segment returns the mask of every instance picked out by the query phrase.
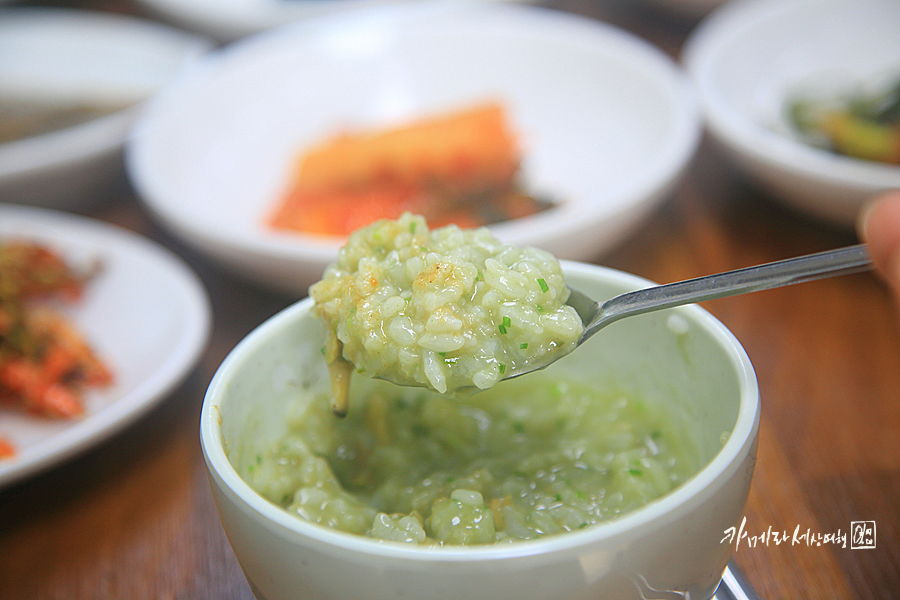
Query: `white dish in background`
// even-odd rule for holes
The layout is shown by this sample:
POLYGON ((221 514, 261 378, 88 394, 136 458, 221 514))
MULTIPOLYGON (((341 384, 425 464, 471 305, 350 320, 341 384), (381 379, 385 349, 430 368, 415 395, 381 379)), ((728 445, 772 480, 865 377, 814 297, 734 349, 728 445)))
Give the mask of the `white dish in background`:
MULTIPOLYGON (((209 35, 222 42, 227 42, 277 26, 342 10, 355 9, 400 2, 422 0, 138 0, 150 11, 185 28, 209 35)), ((463 0, 473 2, 485 0, 463 0)))
POLYGON ((56 464, 115 434, 148 411, 178 384, 193 367, 205 347, 211 325, 211 313, 205 289, 191 270, 175 255, 136 234, 105 223, 65 213, 24 206, 0 205, 0 240, 25 239, 45 244, 75 263, 100 260, 101 271, 88 282, 81 299, 63 310, 113 372, 114 382, 110 387, 87 393, 84 417, 72 420, 49 420, 0 406, 0 438, 7 438, 17 448, 17 456, 0 461, 0 488, 56 464))
POLYGON ((629 235, 672 187, 694 153, 701 129, 700 114, 686 78, 664 54, 636 37, 599 22, 546 9, 506 4, 423 3, 366 9, 300 22, 250 38, 215 53, 153 100, 137 126, 125 156, 133 184, 154 215, 175 234, 248 279, 301 297, 336 255, 342 239, 273 232, 262 222, 290 183, 292 163, 305 148, 346 128, 377 127, 493 99, 503 103, 523 147, 523 171, 529 190, 561 201, 561 207, 491 227, 501 240, 518 245, 537 245, 563 258, 591 260, 629 235))
POLYGON ((108 192, 107 187, 125 183, 122 161, 122 150, 127 133, 139 111, 139 104, 188 64, 212 48, 212 41, 157 24, 115 14, 78 10, 39 8, 3 8, 0 12, 0 99, 69 104, 84 102, 93 105, 106 103, 130 106, 75 126, 0 144, 0 200, 58 208, 71 208, 84 205, 108 192))
POLYGON ((661 8, 674 14, 688 18, 695 19, 702 17, 718 7, 726 3, 729 0, 642 0, 646 3, 661 8))
POLYGON ((841 226, 853 225, 861 204, 879 190, 900 187, 900 167, 841 156, 808 145, 795 137, 784 113, 785 103, 796 96, 808 94, 825 99, 852 91, 860 86, 875 87, 900 78, 900 4, 893 0, 754 0, 737 2, 719 9, 701 23, 686 44, 683 59, 699 91, 712 135, 725 147, 738 165, 793 208, 841 226))

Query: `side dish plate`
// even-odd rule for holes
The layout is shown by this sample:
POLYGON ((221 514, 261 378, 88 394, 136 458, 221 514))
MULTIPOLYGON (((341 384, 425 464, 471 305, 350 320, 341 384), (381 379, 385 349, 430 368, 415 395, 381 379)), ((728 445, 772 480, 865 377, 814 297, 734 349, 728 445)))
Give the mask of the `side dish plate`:
POLYGON ((299 22, 243 40, 212 55, 153 100, 128 145, 126 161, 134 185, 154 215, 177 235, 248 279, 301 297, 335 257, 343 238, 275 233, 263 223, 290 182, 293 160, 311 145, 343 131, 382 127, 491 100, 503 104, 522 147, 524 184, 528 191, 559 201, 559 207, 491 227, 498 239, 518 246, 539 246, 562 258, 591 261, 629 235, 672 188, 695 151, 701 127, 700 114, 686 77, 665 54, 637 37, 597 21, 546 9, 508 4, 439 2, 376 7, 299 22))
POLYGON ((900 186, 900 166, 851 158, 817 148, 802 141, 788 121, 786 107, 789 101, 807 96, 828 101, 861 89, 877 89, 900 80, 900 4, 894 0, 738 0, 712 13, 692 34, 685 47, 683 60, 697 87, 712 135, 728 152, 736 165, 792 208, 840 226, 852 226, 862 204, 876 192, 900 186))
MULTIPOLYGON (((150 21, 102 11, 40 7, 3 7, 0 11, 0 105, 20 106, 43 107, 44 120, 49 112, 68 109, 95 111, 94 116, 80 123, 0 143, 0 198, 6 201, 60 209, 79 208, 111 197, 126 184, 121 152, 129 129, 139 112, 141 103, 177 74, 181 69, 209 51, 213 41, 150 21)), ((13 122, 22 129, 22 118, 13 122)))
MULTIPOLYGON (((242 37, 293 21, 310 18, 338 11, 374 6, 399 0, 173 0, 138 0, 148 9, 180 26, 209 35, 223 42, 230 42, 242 37)), ((512 0, 493 0, 498 1, 516 1, 512 0)))
POLYGON ((0 204, 0 239, 27 239, 52 247, 72 263, 100 261, 101 271, 86 286, 83 297, 62 309, 111 369, 115 380, 111 387, 86 395, 84 416, 75 420, 51 420, 0 407, 0 435, 16 446, 17 456, 0 461, 0 488, 63 461, 118 432, 141 416, 168 394, 188 374, 205 348, 211 325, 211 312, 206 292, 196 275, 176 256, 152 242, 126 230, 91 219, 44 209, 0 204))

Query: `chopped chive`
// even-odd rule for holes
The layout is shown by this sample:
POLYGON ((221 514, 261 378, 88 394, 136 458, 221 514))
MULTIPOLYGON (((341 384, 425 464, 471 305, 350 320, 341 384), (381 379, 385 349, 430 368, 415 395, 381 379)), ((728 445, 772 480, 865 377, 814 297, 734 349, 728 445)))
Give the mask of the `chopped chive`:
POLYGON ((579 524, 579 529, 582 529, 588 526, 590 524, 586 522, 579 524))
POLYGON ((562 501, 562 494, 558 493, 555 496, 555 500, 558 502, 562 501))
POLYGON ((415 234, 416 229, 417 225, 415 222, 411 222, 409 225, 409 230, 411 234, 415 234))
POLYGON ((525 428, 523 423, 518 422, 514 422, 513 424, 513 428, 516 433, 520 433, 520 434, 525 432, 525 428))
POLYGON ((539 312, 544 312, 544 309, 541 304, 537 304, 536 306, 536 310, 539 312))
POLYGON ((520 349, 526 349, 528 347, 528 343, 527 342, 520 344, 520 349))
POLYGON ((632 475, 636 476, 640 476, 643 474, 641 470, 639 469, 629 469, 629 473, 632 475))
POLYGON ((506 365, 503 363, 499 363, 499 372, 502 376, 504 374, 506 369, 506 365))
POLYGON ((502 324, 498 326, 498 328, 501 334, 507 334, 507 330, 505 326, 502 324))
POLYGON ((544 278, 538 278, 537 281, 541 288, 543 292, 545 292, 549 291, 549 287, 544 278))
POLYGON ((511 321, 510 317, 506 316, 504 316, 502 320, 503 326, 508 327, 512 326, 511 325, 511 321))

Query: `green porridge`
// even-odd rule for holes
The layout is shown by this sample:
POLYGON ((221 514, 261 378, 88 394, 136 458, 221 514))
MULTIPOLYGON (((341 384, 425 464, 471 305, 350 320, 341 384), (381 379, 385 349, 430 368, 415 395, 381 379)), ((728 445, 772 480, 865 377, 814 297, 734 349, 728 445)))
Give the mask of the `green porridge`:
POLYGON ((368 377, 385 379, 402 385, 427 387, 443 394, 468 388, 485 390, 508 376, 545 363, 573 350, 582 332, 582 323, 574 309, 564 304, 569 295, 558 260, 549 253, 535 248, 518 248, 499 242, 487 228, 464 230, 452 225, 430 231, 422 217, 406 214, 396 221, 383 220, 352 234, 340 251, 337 262, 327 268, 322 280, 309 289, 319 315, 328 326, 327 352, 333 383, 333 409, 340 414, 346 413, 349 376, 355 371, 368 377))
POLYGON ((423 218, 406 213, 397 221, 380 221, 351 235, 321 281, 310 288, 316 313, 326 324, 325 356, 331 377, 331 403, 324 391, 301 391, 286 417, 288 433, 265 453, 243 462, 242 475, 259 493, 298 517, 335 529, 385 540, 424 545, 470 545, 527 540, 581 529, 638 508, 676 488, 699 469, 696 449, 668 415, 637 398, 544 372, 494 385, 511 375, 572 351, 583 330, 579 316, 565 302, 569 294, 559 262, 550 254, 534 248, 516 248, 497 241, 487 229, 465 230, 452 226, 429 231, 423 218), (350 375, 355 372, 367 375, 354 385, 354 410, 348 411, 350 375), (457 392, 470 389, 484 390, 471 398, 457 392))
POLYGON ((401 388, 383 381, 361 380, 354 396, 354 408, 345 419, 336 419, 329 409, 325 395, 307 392, 288 410, 288 433, 266 453, 244 465, 242 476, 263 496, 303 519, 348 532, 387 540, 426 545, 467 545, 526 540, 581 529, 635 509, 676 488, 698 470, 696 449, 666 413, 625 394, 605 392, 543 372, 507 382, 462 402, 418 388, 401 388))

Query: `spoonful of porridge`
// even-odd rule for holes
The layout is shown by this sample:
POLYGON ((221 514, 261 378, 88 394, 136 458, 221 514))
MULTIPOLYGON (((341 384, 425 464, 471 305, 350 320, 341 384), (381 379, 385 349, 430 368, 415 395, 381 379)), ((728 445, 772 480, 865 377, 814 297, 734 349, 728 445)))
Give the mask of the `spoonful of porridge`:
POLYGON ((397 220, 383 220, 352 233, 339 252, 337 261, 326 269, 322 280, 310 287, 316 313, 326 324, 325 356, 332 379, 332 411, 341 416, 348 411, 350 379, 353 373, 388 380, 400 385, 428 387, 442 394, 466 394, 491 387, 499 381, 541 369, 567 354, 606 325, 624 317, 705 300, 761 290, 869 268, 870 262, 864 245, 627 293, 600 304, 566 285, 559 261, 551 253, 535 248, 510 246, 495 239, 488 229, 461 229, 453 225, 430 231, 422 217, 406 213, 397 220))

